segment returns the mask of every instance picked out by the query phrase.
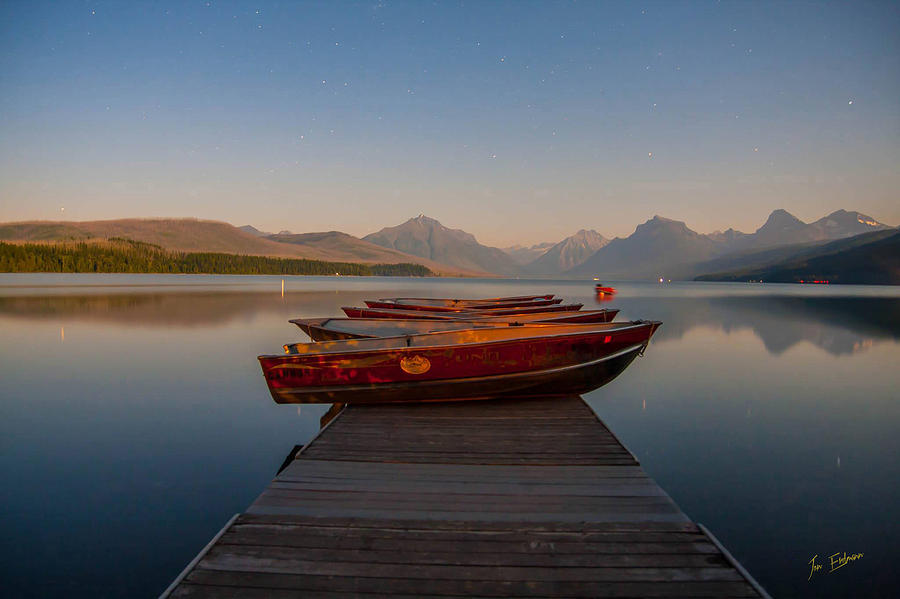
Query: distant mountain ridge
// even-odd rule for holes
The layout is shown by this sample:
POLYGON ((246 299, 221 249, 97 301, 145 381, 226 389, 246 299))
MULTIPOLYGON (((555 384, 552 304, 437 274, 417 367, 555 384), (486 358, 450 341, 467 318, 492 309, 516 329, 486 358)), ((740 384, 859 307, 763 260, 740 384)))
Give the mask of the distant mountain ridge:
POLYGON ((636 228, 634 233, 626 238, 616 238, 598 251, 582 264, 568 271, 572 275, 594 275, 619 278, 690 278, 706 272, 701 265, 716 260, 723 271, 733 268, 732 259, 738 264, 745 260, 744 254, 755 250, 807 243, 814 244, 892 228, 862 213, 838 210, 812 223, 804 223, 782 208, 772 212, 765 223, 750 235, 732 229, 707 235, 700 234, 688 228, 685 223, 656 216, 636 228))
POLYGON ((282 234, 264 237, 223 222, 194 219, 121 219, 107 221, 59 222, 37 221, 0 224, 0 240, 15 241, 68 241, 119 237, 156 245, 169 250, 188 252, 210 252, 331 261, 396 264, 401 263, 415 263, 425 265, 434 272, 449 275, 478 276, 486 273, 453 267, 399 252, 386 250, 343 233, 290 235, 282 234))
POLYGON ((0 224, 0 239, 23 241, 45 241, 120 237, 157 245, 172 250, 191 252, 217 252, 236 253, 282 257, 309 257, 320 260, 320 255, 310 256, 302 254, 299 248, 273 242, 241 230, 227 223, 216 221, 193 219, 126 219, 74 222, 59 222, 37 221, 0 224))
POLYGON ((297 234, 280 233, 268 235, 266 239, 283 244, 291 244, 311 252, 327 254, 333 260, 373 263, 394 263, 413 262, 421 264, 436 272, 442 272, 446 274, 473 275, 484 275, 484 272, 457 268, 425 258, 418 257, 393 249, 380 246, 339 231, 329 231, 297 234))
POLYGON ((596 251, 608 244, 610 241, 594 230, 581 229, 576 233, 554 245, 533 261, 524 266, 525 271, 530 274, 541 275, 550 275, 559 274, 579 266, 592 256, 596 251))
POLYGON ((580 265, 570 270, 569 274, 594 275, 616 278, 653 278, 660 276, 679 278, 691 272, 689 265, 716 255, 717 243, 707 236, 691 231, 684 222, 672 220, 657 215, 636 228, 632 236, 612 240, 580 265))
POLYGON ((377 245, 464 269, 507 275, 518 274, 522 269, 509 255, 497 248, 481 245, 473 235, 464 231, 445 227, 438 221, 424 215, 420 215, 397 226, 384 228, 374 233, 364 236, 363 240, 377 245))
POLYGON ((244 225, 236 228, 240 230, 249 233, 258 237, 266 237, 272 235, 272 233, 266 232, 261 231, 250 225, 244 225))
POLYGON ((825 281, 836 284, 877 284, 900 285, 900 231, 890 229, 875 231, 816 245, 803 247, 787 258, 770 260, 769 262, 730 272, 720 272, 698 276, 695 280, 710 281, 757 281, 790 283, 825 281))
POLYGON ((194 219, 125 219, 102 221, 72 222, 36 221, 0 224, 0 240, 45 242, 121 238, 159 245, 165 249, 188 252, 212 252, 331 261, 388 263, 410 262, 424 265, 438 274, 466 276, 500 275, 511 276, 600 276, 604 278, 633 279, 657 278, 689 279, 699 275, 741 271, 806 256, 818 246, 837 240, 893 229, 861 212, 838 210, 807 224, 783 209, 777 209, 751 234, 730 229, 706 235, 691 230, 685 223, 657 215, 636 227, 630 236, 608 240, 595 230, 584 229, 554 244, 547 243, 501 249, 484 245, 466 231, 446 227, 436 220, 421 214, 397 226, 384 228, 361 239, 339 231, 267 234, 248 224, 239 228, 223 222, 194 219))
POLYGON ((544 242, 529 246, 517 245, 501 248, 500 249, 509 255, 517 263, 521 265, 525 265, 534 261, 544 254, 548 250, 556 244, 552 242, 544 242))

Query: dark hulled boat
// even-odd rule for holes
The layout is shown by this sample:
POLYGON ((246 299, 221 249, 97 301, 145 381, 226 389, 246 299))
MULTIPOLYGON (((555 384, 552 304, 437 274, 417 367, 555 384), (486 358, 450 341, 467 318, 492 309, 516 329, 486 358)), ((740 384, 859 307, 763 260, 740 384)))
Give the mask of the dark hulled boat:
POLYGON ((516 311, 512 310, 499 314, 482 311, 439 312, 386 309, 379 309, 356 307, 342 307, 342 311, 350 318, 393 319, 427 319, 432 320, 479 319, 500 319, 505 321, 513 319, 518 321, 539 322, 577 322, 584 323, 612 321, 619 309, 577 310, 560 310, 556 307, 552 310, 516 311))
POLYGON ((371 308, 404 309, 427 311, 493 310, 500 309, 544 307, 563 303, 561 298, 532 300, 526 301, 519 300, 509 301, 469 300, 458 300, 438 298, 386 298, 378 300, 365 300, 366 305, 371 308))
POLYGON ((508 395, 522 396, 576 394, 587 392, 613 380, 645 348, 660 323, 639 321, 612 325, 505 326, 371 339, 355 339, 285 346, 287 354, 258 356, 273 399, 279 403, 326 403, 345 402, 368 403, 483 399, 508 395))
MULTIPOLYGON (((501 308, 496 307, 474 310, 463 308, 453 308, 441 306, 431 306, 388 304, 370 307, 370 309, 380 309, 386 314, 391 311, 395 310, 399 312, 413 312, 434 314, 460 315, 467 317, 473 314, 478 314, 486 316, 505 316, 517 314, 561 312, 577 311, 582 308, 584 304, 562 304, 538 306, 525 306, 501 308)), ((341 309, 346 313, 346 308, 341 309)), ((389 318, 394 316, 385 316, 389 318)))
POLYGON ((514 296, 472 299, 460 298, 411 297, 380 298, 378 301, 383 302, 390 302, 412 304, 420 304, 456 306, 460 306, 494 304, 513 304, 517 305, 521 304, 542 305, 536 302, 543 302, 560 303, 562 299, 554 299, 554 294, 545 294, 547 295, 514 296))
MULTIPOLYGON (((358 338, 376 338, 422 334, 446 331, 530 325, 536 327, 551 327, 562 323, 543 323, 539 321, 522 321, 514 319, 487 318, 474 320, 452 319, 441 320, 429 319, 378 319, 328 318, 297 319, 289 320, 305 332, 314 341, 321 341, 358 338)), ((607 323, 608 327, 613 328, 622 323, 607 323)), ((576 323, 568 326, 584 326, 576 323)))

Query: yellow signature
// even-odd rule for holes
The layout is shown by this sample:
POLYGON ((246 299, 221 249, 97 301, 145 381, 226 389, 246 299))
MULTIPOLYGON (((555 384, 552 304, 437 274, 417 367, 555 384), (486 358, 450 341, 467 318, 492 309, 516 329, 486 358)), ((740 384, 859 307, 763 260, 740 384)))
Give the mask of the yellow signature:
MULTIPOLYGON (((851 562, 861 559, 865 554, 861 552, 848 555, 846 552, 840 552, 828 556, 830 568, 827 573, 830 573, 845 566, 851 562)), ((819 557, 817 553, 809 560, 810 568, 809 581, 816 574, 822 571, 825 565, 816 563, 816 559, 819 557)))

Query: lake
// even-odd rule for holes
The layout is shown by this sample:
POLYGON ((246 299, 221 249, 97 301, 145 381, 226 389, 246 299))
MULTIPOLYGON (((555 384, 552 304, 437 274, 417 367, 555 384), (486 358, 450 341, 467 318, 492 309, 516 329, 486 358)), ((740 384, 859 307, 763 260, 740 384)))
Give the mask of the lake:
MULTIPOLYGON (((64 596, 148 597, 158 595, 234 513, 243 511, 270 481, 291 449, 313 437, 328 406, 276 406, 269 395, 255 356, 280 352, 281 344, 307 339, 288 318, 339 315, 341 305, 360 305, 364 298, 399 296, 483 297, 549 292, 597 308, 590 281, 301 277, 282 277, 146 275, 0 275, 0 448, 4 500, 1 554, 4 596, 64 596)), ((703 522, 774 597, 892 596, 900 587, 895 567, 900 553, 900 287, 620 282, 615 300, 603 305, 622 309, 618 320, 640 318, 664 321, 646 353, 613 382, 584 398, 692 520, 703 522), (840 552, 865 554, 845 567, 829 573, 828 556, 840 552), (808 579, 814 554, 826 567, 808 579)))

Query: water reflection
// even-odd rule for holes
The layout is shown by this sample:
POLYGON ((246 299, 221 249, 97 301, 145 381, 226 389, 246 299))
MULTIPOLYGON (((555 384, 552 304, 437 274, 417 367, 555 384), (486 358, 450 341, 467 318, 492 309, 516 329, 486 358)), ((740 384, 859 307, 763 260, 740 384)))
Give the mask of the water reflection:
POLYGON ((779 355, 801 342, 806 341, 834 355, 848 355, 871 348, 878 341, 900 341, 900 302, 893 298, 873 297, 801 297, 779 296, 739 296, 729 297, 668 298, 662 301, 657 298, 621 298, 622 318, 636 318, 648 313, 666 323, 653 339, 656 344, 680 339, 696 327, 709 327, 729 333, 749 329, 760 339, 770 354, 779 355))
MULTIPOLYGON (((749 329, 761 340, 769 353, 779 355, 804 340, 834 355, 847 355, 867 350, 880 341, 900 341, 900 301, 886 297, 802 297, 782 296, 668 297, 670 298, 618 296, 615 305, 623 310, 617 320, 652 317, 666 323, 654 338, 654 343, 663 343, 681 338, 693 328, 710 327, 729 333, 749 329)), ((267 315, 291 317, 339 316, 341 305, 359 304, 367 294, 355 292, 334 293, 322 291, 287 294, 251 292, 154 293, 23 297, 0 297, 0 315, 23 319, 105 323, 131 327, 208 327, 267 315)), ((60 342, 65 340, 64 326, 60 326, 60 342)))
MULTIPOLYGON (((178 277, 192 286, 168 287, 175 277, 66 277, 97 286, 11 287, 0 275, 0 381, 0 471, 6 483, 0 547, 5 593, 11 596, 144 596, 160 592, 233 513, 243 510, 270 480, 284 458, 312 438, 340 408, 322 405, 282 406, 272 403, 255 357, 304 336, 288 318, 338 315, 341 305, 359 305, 364 298, 402 296, 486 297, 553 292, 572 302, 593 302, 591 282, 484 280, 287 279, 282 298, 280 278, 178 277)), ((900 505, 900 445, 897 365, 900 361, 900 299, 895 288, 824 289, 798 286, 616 283, 617 295, 609 305, 623 309, 620 319, 643 318, 664 320, 646 355, 612 383, 585 397, 686 513, 707 525, 774 596, 886 596, 897 587, 892 563, 900 540, 896 505, 900 505), (866 559, 833 576, 807 582, 809 557, 843 551, 866 551, 866 559)))
POLYGON ((243 292, 199 292, 195 293, 142 293, 102 295, 98 294, 62 296, 0 297, 0 316, 11 316, 18 319, 51 320, 65 319, 80 322, 99 322, 127 326, 156 327, 201 327, 216 326, 251 316, 278 313, 325 315, 333 313, 337 301, 351 302, 357 298, 356 294, 339 294, 323 292, 311 292, 284 297, 277 293, 243 292))

